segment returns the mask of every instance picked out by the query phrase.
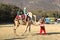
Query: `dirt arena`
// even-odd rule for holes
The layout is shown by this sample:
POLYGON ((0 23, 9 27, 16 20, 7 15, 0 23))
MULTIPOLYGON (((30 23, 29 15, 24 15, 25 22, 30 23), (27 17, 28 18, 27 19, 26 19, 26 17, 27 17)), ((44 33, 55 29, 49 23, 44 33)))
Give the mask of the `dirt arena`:
POLYGON ((24 32, 26 28, 26 26, 25 25, 21 25, 17 28, 17 32, 18 36, 15 36, 13 32, 13 24, 8 24, 4 25, 0 25, 0 40, 60 40, 60 24, 45 24, 45 28, 46 28, 47 35, 39 35, 39 31, 40 29, 39 25, 32 25, 31 29, 31 33, 28 32, 28 30, 25 34, 24 32), (23 36, 23 34, 24 34, 24 35, 23 36))

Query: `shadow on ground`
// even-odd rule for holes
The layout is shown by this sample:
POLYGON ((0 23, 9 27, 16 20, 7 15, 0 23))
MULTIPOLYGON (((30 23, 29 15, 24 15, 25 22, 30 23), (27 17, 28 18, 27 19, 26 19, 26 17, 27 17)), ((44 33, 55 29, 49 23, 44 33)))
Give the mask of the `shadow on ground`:
MULTIPOLYGON (((56 36, 56 34, 60 34, 60 32, 49 32, 51 33, 46 33, 46 35, 51 35, 55 34, 56 36)), ((35 33, 33 34, 31 35, 33 36, 40 35, 40 33, 35 33)), ((44 33, 41 34, 44 35, 44 33)))
MULTIPOLYGON (((5 40, 18 40, 27 38, 27 36, 25 35, 20 37, 15 38, 14 36, 14 38, 4 39, 5 40)), ((60 34, 60 32, 49 32, 51 33, 46 33, 46 35, 52 35, 55 34, 53 35, 60 34)), ((33 36, 40 35, 39 33, 32 33, 34 34, 30 34, 33 36)), ((44 35, 44 33, 41 34, 44 35)))
POLYGON ((16 40, 25 39, 27 37, 15 37, 17 38, 13 37, 15 38, 4 39, 5 40, 16 40))

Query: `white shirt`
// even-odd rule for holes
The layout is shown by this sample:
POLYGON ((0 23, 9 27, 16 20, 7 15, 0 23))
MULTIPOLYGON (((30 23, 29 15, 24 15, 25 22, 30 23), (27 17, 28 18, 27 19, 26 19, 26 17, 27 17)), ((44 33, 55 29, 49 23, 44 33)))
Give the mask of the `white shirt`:
POLYGON ((42 26, 44 26, 44 24, 39 25, 42 26))

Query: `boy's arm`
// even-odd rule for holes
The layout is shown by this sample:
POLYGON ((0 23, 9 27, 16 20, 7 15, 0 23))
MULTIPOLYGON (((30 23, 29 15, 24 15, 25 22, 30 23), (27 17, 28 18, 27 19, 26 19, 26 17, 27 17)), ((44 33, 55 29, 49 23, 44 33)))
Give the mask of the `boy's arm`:
POLYGON ((38 22, 36 23, 39 25, 42 23, 38 22))

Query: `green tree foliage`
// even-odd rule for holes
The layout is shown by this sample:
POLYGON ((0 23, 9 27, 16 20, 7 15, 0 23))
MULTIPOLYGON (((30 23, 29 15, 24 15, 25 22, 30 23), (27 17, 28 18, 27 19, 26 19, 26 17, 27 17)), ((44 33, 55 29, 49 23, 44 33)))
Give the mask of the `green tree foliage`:
MULTIPOLYGON (((17 13, 17 11, 18 9, 23 10, 21 9, 20 8, 15 6, 16 5, 12 5, 4 4, 0 4, 0 23, 6 21, 12 21, 12 23, 17 13)), ((55 10, 51 11, 49 11, 38 9, 34 9, 36 10, 31 10, 31 12, 37 16, 42 16, 46 17, 46 16, 58 18, 60 17, 60 11, 53 11, 55 10)), ((38 19, 39 19, 39 18, 38 17, 38 19)))
POLYGON ((43 10, 37 9, 36 10, 32 10, 31 12, 36 15, 40 15, 42 11, 43 10))
POLYGON ((0 23, 6 21, 13 21, 16 15, 17 11, 19 8, 19 7, 14 6, 16 5, 10 5, 4 4, 0 4, 0 23))
POLYGON ((32 13, 36 15, 46 16, 51 17, 59 18, 60 16, 60 11, 48 11, 42 10, 36 9, 38 10, 33 10, 32 13))

